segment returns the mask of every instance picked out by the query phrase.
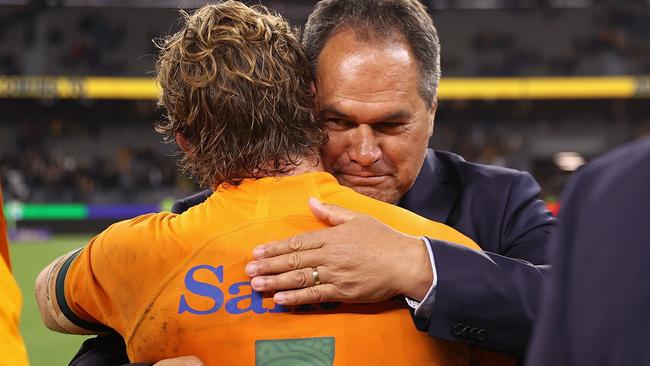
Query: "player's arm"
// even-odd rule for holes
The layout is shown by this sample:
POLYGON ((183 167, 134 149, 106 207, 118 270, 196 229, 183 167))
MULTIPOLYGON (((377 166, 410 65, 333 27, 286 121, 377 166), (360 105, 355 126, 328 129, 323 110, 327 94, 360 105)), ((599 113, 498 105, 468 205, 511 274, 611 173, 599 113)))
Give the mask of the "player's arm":
MULTIPOLYGON (((126 345, 119 334, 104 335, 86 340, 77 354, 70 363, 70 366, 113 366, 117 364, 127 364, 128 360, 126 353, 126 345), (121 359, 125 360, 120 362, 115 362, 121 359)), ((172 207, 171 212, 180 214, 192 207, 205 201, 213 192, 212 190, 206 190, 180 200, 176 201, 172 207)), ((186 359, 182 357, 178 359, 164 360, 159 362, 154 366, 170 366, 174 365, 183 366, 201 366, 200 360, 193 358, 186 359)))
POLYGON ((99 324, 89 322, 82 319, 73 313, 65 297, 65 278, 70 265, 82 250, 78 249, 62 256, 58 258, 45 268, 41 272, 37 278, 35 286, 35 293, 37 304, 39 308, 43 322, 48 329, 58 332, 72 334, 82 334, 84 335, 101 333, 107 329, 99 324))

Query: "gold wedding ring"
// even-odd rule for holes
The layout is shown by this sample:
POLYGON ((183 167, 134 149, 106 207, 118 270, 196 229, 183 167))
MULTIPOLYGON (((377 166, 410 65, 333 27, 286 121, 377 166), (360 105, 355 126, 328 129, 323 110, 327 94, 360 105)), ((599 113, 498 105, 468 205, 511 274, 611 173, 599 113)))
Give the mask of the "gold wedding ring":
POLYGON ((321 283, 319 276, 319 272, 317 269, 317 267, 313 267, 312 270, 312 274, 314 281, 314 285, 320 285, 321 283))

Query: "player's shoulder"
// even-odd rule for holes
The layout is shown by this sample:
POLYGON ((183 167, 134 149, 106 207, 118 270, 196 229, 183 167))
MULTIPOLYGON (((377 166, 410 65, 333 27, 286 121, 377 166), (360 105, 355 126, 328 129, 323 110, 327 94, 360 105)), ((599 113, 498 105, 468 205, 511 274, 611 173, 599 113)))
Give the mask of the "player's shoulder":
POLYGON ((161 225, 177 217, 179 215, 164 211, 163 212, 146 214, 138 216, 134 218, 118 222, 109 227, 112 231, 119 232, 144 231, 153 231, 160 228, 161 225))
POLYGON ((176 261, 187 249, 171 227, 170 221, 173 221, 176 215, 168 212, 162 212, 143 215, 132 219, 118 222, 112 225, 91 240, 78 257, 86 258, 93 267, 105 271, 113 271, 121 268, 128 272, 133 268, 154 268, 176 261))
POLYGON ((110 242, 112 245, 125 246, 129 247, 139 243, 149 242, 155 238, 158 242, 170 232, 171 221, 175 219, 178 215, 168 212, 161 212, 142 215, 131 219, 118 222, 112 225, 98 235, 97 239, 110 242))
POLYGON ((360 194, 344 186, 340 194, 331 197, 325 202, 336 204, 345 208, 371 216, 391 227, 399 231, 416 236, 428 236, 443 240, 452 241, 456 243, 472 246, 476 245, 473 241, 455 229, 445 224, 430 220, 415 213, 395 205, 380 201, 360 194))

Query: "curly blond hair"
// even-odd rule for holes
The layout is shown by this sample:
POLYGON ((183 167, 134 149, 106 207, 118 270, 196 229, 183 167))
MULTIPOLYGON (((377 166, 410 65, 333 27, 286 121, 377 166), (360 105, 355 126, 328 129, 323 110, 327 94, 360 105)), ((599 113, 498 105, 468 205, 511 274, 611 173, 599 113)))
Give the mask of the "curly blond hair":
POLYGON ((166 141, 173 141, 178 133, 188 142, 190 150, 180 159, 180 165, 197 179, 202 186, 217 185, 223 183, 237 184, 244 178, 257 178, 284 174, 300 163, 302 158, 316 155, 319 147, 326 142, 327 136, 318 126, 313 116, 314 98, 312 85, 313 75, 296 31, 280 16, 272 13, 262 6, 249 7, 237 1, 226 1, 218 4, 205 5, 192 14, 182 12, 184 22, 183 29, 157 43, 160 53, 156 64, 157 80, 163 91, 158 103, 166 112, 163 120, 156 124, 156 130, 164 135, 166 141))

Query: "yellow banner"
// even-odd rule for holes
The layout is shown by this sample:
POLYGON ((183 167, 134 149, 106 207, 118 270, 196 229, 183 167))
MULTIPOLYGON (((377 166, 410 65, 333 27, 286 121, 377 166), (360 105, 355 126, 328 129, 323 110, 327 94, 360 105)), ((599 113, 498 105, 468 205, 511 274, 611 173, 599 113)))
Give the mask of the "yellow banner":
POLYGON ((529 78, 450 78, 441 80, 439 93, 440 99, 612 99, 646 97, 650 97, 650 89, 647 84, 650 79, 639 77, 533 77, 529 78))
POLYGON ((9 77, 0 77, 0 98, 51 98, 74 99, 147 99, 154 100, 158 98, 159 90, 153 79, 147 78, 109 77, 43 77, 37 76, 19 77, 11 76, 9 77))
MULTIPOLYGON (((650 76, 639 76, 635 77, 540 77, 522 78, 518 77, 506 78, 442 78, 438 94, 440 100, 505 99, 605 99, 650 98, 650 76)), ((13 76, 0 77, 0 98, 26 98, 99 99, 154 100, 158 98, 159 90, 153 79, 147 78, 112 77, 87 77, 29 76, 25 77, 13 76)))

